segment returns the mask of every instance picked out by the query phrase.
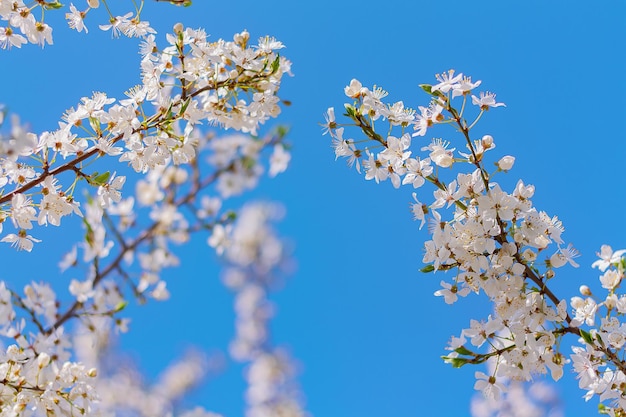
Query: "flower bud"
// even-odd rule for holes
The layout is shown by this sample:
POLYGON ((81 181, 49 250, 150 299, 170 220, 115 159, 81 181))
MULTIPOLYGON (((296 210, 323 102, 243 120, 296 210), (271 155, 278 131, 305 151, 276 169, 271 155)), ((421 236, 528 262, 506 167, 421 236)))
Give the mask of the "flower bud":
POLYGON ((430 157, 434 164, 443 168, 448 168, 452 166, 454 162, 454 158, 451 152, 446 151, 445 149, 442 149, 431 152, 430 157))
POLYGON ((526 260, 528 262, 533 262, 537 259, 537 255, 534 251, 529 248, 527 248, 527 249, 523 251, 522 255, 525 261, 526 260))
POLYGON ((493 145, 493 137, 490 135, 484 135, 482 138, 481 142, 484 149, 488 149, 492 147, 493 145))
POLYGON ((38 355, 37 360, 39 369, 41 369, 50 364, 51 358, 47 353, 43 352, 38 355))
POLYGON ((604 306, 605 305, 607 309, 612 309, 616 307, 617 305, 618 299, 616 295, 615 294, 611 294, 607 296, 604 302, 604 306))
POLYGON ((587 296, 591 296, 592 294, 591 290, 590 289, 587 285, 581 285, 579 289, 579 291, 582 295, 587 296))
POLYGON ((182 33, 184 28, 182 23, 178 22, 173 27, 173 29, 174 33, 178 35, 178 34, 182 33))
POLYGON ((507 155, 503 157, 498 161, 497 165, 499 169, 503 171, 507 171, 511 169, 513 166, 515 159, 515 157, 507 155))
POLYGON ((99 7, 99 0, 87 0, 88 5, 90 8, 94 8, 94 9, 99 7))
POLYGON ((238 33, 234 35, 234 39, 235 43, 243 47, 247 44, 248 41, 250 36, 246 29, 240 33, 238 33))

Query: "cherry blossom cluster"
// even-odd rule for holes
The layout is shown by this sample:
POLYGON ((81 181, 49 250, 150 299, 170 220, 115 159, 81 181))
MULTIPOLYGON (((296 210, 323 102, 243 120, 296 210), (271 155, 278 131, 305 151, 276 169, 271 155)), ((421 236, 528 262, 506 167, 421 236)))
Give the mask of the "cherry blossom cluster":
MULTIPOLYGON (((26 3, 22 0, 0 0, 0 20, 6 22, 6 26, 0 28, 0 49, 9 49, 13 47, 21 48, 22 45, 29 43, 43 46, 53 44, 52 27, 45 22, 46 11, 65 9, 65 5, 58 1, 38 0, 31 3, 26 3), (34 17, 41 12, 42 19, 38 20, 34 17)), ((104 31, 111 30, 113 36, 117 38, 120 34, 129 37, 142 38, 149 34, 156 33, 147 21, 140 19, 145 0, 129 2, 135 10, 122 15, 113 15, 106 0, 101 0, 108 15, 108 23, 99 25, 100 29, 104 31)), ((80 9, 70 2, 69 11, 65 15, 69 27, 79 32, 87 33, 88 29, 84 21, 89 12, 100 7, 100 0, 78 0, 84 3, 84 7, 80 9)), ((187 6, 191 5, 191 0, 166 0, 171 4, 187 6)))
MULTIPOLYGON (((189 351, 161 372, 154 382, 147 381, 130 358, 123 357, 112 348, 111 341, 116 339, 115 335, 107 331, 96 333, 81 327, 75 334, 72 340, 76 355, 80 362, 98 370, 98 375, 92 382, 99 399, 96 404, 97 408, 91 415, 112 416, 132 415, 146 417, 156 417, 172 415, 177 408, 176 405, 187 391, 200 383, 206 374, 218 366, 215 361, 198 351, 189 351)), ((201 416, 216 417, 218 415, 201 409, 194 409, 181 412, 177 411, 175 415, 185 415, 192 412, 202 412, 201 416)))
POLYGON ((571 358, 580 388, 586 391, 584 397, 587 401, 597 394, 601 401, 608 401, 608 406, 601 404, 601 412, 620 417, 626 415, 626 368, 624 360, 624 345, 626 341, 626 325, 623 318, 626 313, 626 295, 618 291, 626 270, 626 250, 613 251, 609 245, 603 245, 596 261, 591 265, 602 273, 599 277, 599 283, 607 294, 601 298, 595 297, 587 285, 581 285, 580 290, 581 296, 572 297, 570 303, 573 309, 573 323, 586 329, 581 331, 580 345, 573 347, 571 358))
POLYGON ((271 417, 275 416, 300 417, 307 415, 301 403, 299 390, 294 380, 295 366, 286 349, 272 345, 269 332, 269 320, 274 314, 274 307, 268 298, 269 292, 278 285, 280 276, 289 265, 288 250, 276 234, 271 224, 282 216, 282 208, 276 205, 255 203, 243 207, 236 222, 220 229, 216 228, 208 242, 222 252, 229 265, 224 274, 224 282, 235 293, 236 335, 230 346, 230 354, 234 359, 248 364, 246 375, 248 386, 246 397, 247 407, 245 417, 271 417))
POLYGON ((28 43, 37 44, 43 47, 46 44, 52 44, 52 27, 47 24, 43 20, 37 21, 33 13, 34 9, 39 8, 43 11, 60 8, 63 5, 57 1, 49 1, 34 2, 34 5, 28 6, 21 0, 0 0, 0 20, 7 22, 5 27, 0 27, 0 49, 8 49, 15 47, 20 48, 23 44, 28 43))
MULTIPOLYGON (((131 298, 165 300, 170 295, 163 277, 164 269, 180 264, 173 247, 189 241, 194 234, 232 228, 231 224, 238 216, 234 209, 227 208, 228 196, 240 194, 246 187, 220 189, 222 177, 228 176, 235 184, 247 180, 248 186, 255 185, 263 171, 263 155, 282 145, 284 131, 280 130, 265 137, 243 140, 241 134, 217 138, 212 135, 197 137, 199 161, 184 165, 176 165, 171 157, 135 183, 135 195, 113 201, 104 208, 95 192, 84 204, 83 239, 71 249, 60 265, 65 274, 82 275, 82 279, 69 279, 69 292, 73 299, 69 304, 58 300, 50 284, 33 282, 25 287, 22 296, 9 289, 4 281, 0 281, 0 339, 8 342, 7 352, 0 360, 5 385, 0 397, 7 416, 39 410, 58 414, 75 412, 106 416, 108 410, 140 410, 146 416, 168 415, 175 400, 204 376, 202 361, 196 356, 184 359, 153 386, 147 386, 134 376, 116 367, 101 375, 103 344, 110 339, 112 332, 127 332, 131 319, 122 315, 131 298), (76 332, 67 331, 71 322, 81 323, 76 332), (131 398, 119 394, 131 391, 137 393, 131 398), (218 154, 222 156, 220 164, 211 163, 218 154), (70 369, 74 379, 68 380, 65 371, 70 369)), ((260 233, 258 245, 269 248, 277 241, 268 235, 266 246, 260 233)), ((248 217, 244 210, 240 224, 245 225, 248 217)))
MULTIPOLYGON (((172 415, 174 401, 204 376, 208 369, 197 355, 178 362, 153 386, 142 384, 136 375, 105 367, 103 342, 110 339, 112 332, 127 332, 131 320, 123 315, 130 300, 166 300, 169 295, 163 271, 180 263, 174 247, 189 241, 195 233, 209 232, 213 238, 239 217, 229 198, 255 187, 265 171, 272 177, 286 169, 290 158, 283 127, 259 137, 259 126, 280 113, 278 92, 283 74, 290 72, 290 62, 277 53, 284 45, 272 38, 263 36, 254 46, 247 31, 236 34, 233 41, 208 41, 206 32, 176 25, 161 49, 148 25, 127 15, 102 28, 141 37, 141 84, 130 89, 122 101, 97 92, 65 112, 57 130, 34 134, 0 108, 0 125, 7 123, 0 136, 0 240, 30 253, 38 239, 30 235, 35 226, 60 226, 66 216, 81 216, 83 232, 59 266, 69 277, 69 299, 58 299, 50 284, 31 282, 19 293, 0 280, 0 339, 5 347, 0 358, 0 376, 2 380, 0 416, 79 415, 107 416, 122 413, 149 416, 172 415), (222 137, 199 130, 200 124, 238 131, 222 137)), ((0 1, 1 17, 17 28, 18 14, 30 22, 32 10, 19 1, 0 1)), ((271 355, 288 375, 288 363, 281 351, 262 351, 271 355)), ((207 417, 215 415, 197 408, 182 415, 207 417)), ((263 365, 255 365, 256 384, 263 384, 263 365)), ((89 7, 96 8, 99 1, 89 0, 89 7)), ((52 6, 38 2, 44 9, 52 6)))
POLYGON ((537 381, 532 383, 527 386, 519 381, 513 381, 507 385, 507 395, 497 399, 488 397, 478 394, 472 400, 470 409, 472 417, 563 417, 564 415, 555 387, 543 381, 537 381))
MULTIPOLYGON (((555 385, 543 380, 524 381, 514 380, 499 380, 507 390, 499 396, 486 396, 481 392, 477 392, 472 398, 470 405, 470 410, 472 417, 564 417, 562 405, 555 385)), ((488 373, 494 373, 497 362, 493 357, 486 362, 488 373)), ((484 383, 486 376, 481 372, 482 378, 477 380, 476 384, 480 385, 484 383)))
MULTIPOLYGON (((389 180, 395 188, 406 186, 416 190, 428 183, 434 185, 430 200, 425 194, 413 192, 412 211, 421 228, 427 221, 430 240, 425 242, 424 272, 445 271, 447 278, 441 281, 441 289, 434 293, 450 305, 471 293, 484 294, 493 305, 493 313, 483 320, 472 319, 469 326, 449 343, 450 353, 443 358, 455 367, 496 361, 490 375, 477 371, 475 388, 496 401, 506 389, 504 382, 509 380, 530 381, 534 376, 549 373, 556 381, 563 375, 563 366, 569 362, 561 341, 564 335, 573 334, 584 339, 585 347, 575 351, 574 363, 584 358, 597 364, 591 373, 599 377, 585 380, 580 386, 600 395, 601 400, 619 398, 624 394, 626 363, 620 359, 624 332, 617 316, 619 297, 611 293, 613 303, 605 320, 597 333, 581 329, 582 324, 593 325, 596 305, 594 299, 571 299, 573 317, 569 314, 567 302, 553 294, 549 284, 560 268, 568 264, 575 267, 578 252, 562 239, 564 228, 559 219, 535 208, 532 202, 535 187, 520 180, 511 190, 503 189, 493 178, 512 169, 515 158, 509 155, 492 157, 496 142, 490 134, 474 134, 476 124, 489 109, 503 106, 490 91, 475 92, 482 83, 452 70, 436 76, 437 84, 420 86, 430 97, 429 103, 416 109, 406 107, 402 101, 387 104, 384 100, 388 93, 379 87, 367 88, 354 79, 344 90, 351 101, 345 104, 346 123, 337 123, 334 107, 327 110, 323 133, 330 133, 336 157, 347 158, 348 165, 378 183, 389 180), (451 139, 437 138, 427 141, 423 137, 438 125, 452 126, 458 135, 451 139), (358 135, 354 140, 346 129, 355 126, 358 135), (602 389, 598 388, 599 378, 605 382, 602 389), (604 365, 606 370, 594 372, 604 365)), ((606 288, 613 292, 623 276, 617 269, 602 279, 606 288)), ((609 253, 602 249, 607 265, 617 265, 623 252, 609 253)))
POLYGON ((34 410, 46 410, 53 415, 69 415, 74 411, 83 414, 91 412, 91 403, 98 398, 93 388, 92 382, 97 373, 96 368, 88 368, 82 363, 71 361, 70 343, 62 327, 43 332, 43 323, 51 323, 56 319, 57 307, 56 295, 48 284, 33 284, 25 286, 23 295, 19 295, 7 288, 4 282, 0 282, 0 299, 1 313, 0 338, 12 339, 15 343, 7 346, 0 351, 0 378, 2 382, 0 390, 0 416, 5 417, 21 416, 34 410), (25 334, 25 317, 20 318, 15 310, 14 305, 29 312, 33 319, 42 330, 29 338, 25 334))
MULTIPOLYGON (((125 177, 109 170, 98 172, 90 167, 94 160, 115 158, 129 165, 140 174, 165 166, 170 159, 177 165, 186 164, 194 160, 197 149, 197 126, 203 124, 214 125, 256 135, 260 125, 280 113, 278 93, 282 76, 290 71, 290 62, 276 53, 284 45, 269 36, 259 39, 258 45, 250 46, 248 32, 237 33, 234 40, 209 42, 203 30, 185 29, 177 23, 174 34, 167 35, 168 46, 159 50, 153 35, 147 36, 142 43, 142 83, 127 91, 128 98, 117 101, 100 92, 83 98, 76 108, 67 109, 57 130, 36 135, 27 131, 16 121, 7 134, 2 135, 0 150, 0 235, 10 218, 14 230, 0 239, 28 252, 39 239, 28 234, 34 224, 59 226, 63 217, 72 214, 83 215, 76 194, 78 184, 82 183, 97 189, 99 204, 104 208, 120 200, 125 177)), ((214 162, 231 174, 222 189, 251 187, 254 176, 246 162, 237 167, 224 166, 223 162, 229 160, 229 152, 248 146, 243 152, 255 153, 255 142, 241 139, 236 147, 230 146, 235 138, 214 143, 216 151, 214 162), (249 179, 241 179, 243 171, 247 171, 249 179)), ((290 158, 282 145, 276 148, 272 175, 282 171, 290 158)))

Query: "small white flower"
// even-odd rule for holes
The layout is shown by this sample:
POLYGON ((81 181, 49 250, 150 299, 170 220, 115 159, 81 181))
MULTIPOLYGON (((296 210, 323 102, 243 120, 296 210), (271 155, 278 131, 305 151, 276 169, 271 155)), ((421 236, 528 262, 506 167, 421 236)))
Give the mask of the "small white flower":
POLYGON ((592 267, 596 267, 603 272, 612 264, 617 263, 626 252, 626 250, 620 250, 613 252, 611 246, 607 245, 602 245, 601 252, 596 254, 600 259, 592 263, 592 267))
POLYGON ((499 169, 503 171, 507 171, 511 169, 513 166, 515 161, 515 157, 507 155, 503 157, 498 161, 497 165, 499 169))
POLYGON ((444 296, 444 301, 448 304, 452 304, 458 300, 459 295, 463 297, 467 296, 469 294, 470 290, 467 286, 459 290, 457 284, 453 285, 445 282, 446 281, 441 281, 440 284, 444 289, 439 290, 434 293, 435 296, 444 296))
POLYGON ((441 139, 433 139, 432 143, 428 146, 421 149, 423 151, 430 151, 430 160, 436 165, 445 168, 451 167, 454 162, 454 158, 453 153, 456 148, 448 149, 447 148, 450 143, 441 139))
POLYGON ((108 184, 99 187, 97 192, 99 201, 101 206, 104 208, 108 208, 112 201, 117 203, 121 201, 121 195, 120 191, 125 182, 126 178, 125 176, 116 177, 114 172, 108 184))
POLYGON ((84 24, 84 18, 86 13, 78 10, 76 8, 73 4, 70 4, 70 13, 66 13, 65 16, 68 22, 69 27, 78 31, 78 32, 85 31, 85 33, 88 33, 88 29, 84 24))
POLYGON ((611 290, 615 289, 621 281, 622 277, 620 273, 616 270, 610 269, 605 272, 600 278, 600 280, 602 287, 611 290))
POLYGON ((358 80, 354 79, 352 79, 349 85, 343 89, 347 97, 356 98, 358 97, 362 94, 364 89, 363 89, 362 85, 358 80))
POLYGON ((164 281, 159 281, 155 287, 151 292, 150 294, 152 298, 159 301, 163 301, 169 299, 170 295, 170 294, 166 287, 166 282, 164 281))
POLYGON ((480 98, 476 97, 477 96, 472 95, 472 104, 480 106, 481 111, 487 110, 492 107, 496 107, 505 106, 505 103, 497 103, 495 99, 496 94, 488 92, 480 92, 480 98))
POLYGON ((579 266, 573 259, 581 255, 573 247, 570 243, 566 248, 559 248, 557 252, 550 257, 550 263, 552 267, 557 268, 561 267, 568 263, 574 267, 578 267, 579 266))
POLYGON ((478 371, 474 373, 477 380, 474 386, 475 389, 482 391, 485 397, 491 398, 495 400, 498 400, 502 392, 506 391, 505 386, 501 383, 497 382, 495 376, 488 376, 482 372, 478 371))
POLYGON ((270 165, 269 176, 274 177, 280 173, 284 172, 287 168, 291 158, 291 154, 287 151, 285 149, 283 145, 278 144, 274 148, 273 152, 270 158, 270 165))
POLYGON ((25 230, 21 229, 17 234, 10 234, 6 236, 0 241, 3 242, 11 243, 13 247, 17 247, 18 250, 25 250, 29 252, 33 249, 33 242, 41 242, 41 240, 35 238, 27 234, 25 230))
POLYGON ((93 289, 93 283, 90 279, 82 282, 73 279, 70 283, 69 290, 72 295, 75 296, 77 301, 81 303, 84 303, 95 295, 95 291, 93 289))

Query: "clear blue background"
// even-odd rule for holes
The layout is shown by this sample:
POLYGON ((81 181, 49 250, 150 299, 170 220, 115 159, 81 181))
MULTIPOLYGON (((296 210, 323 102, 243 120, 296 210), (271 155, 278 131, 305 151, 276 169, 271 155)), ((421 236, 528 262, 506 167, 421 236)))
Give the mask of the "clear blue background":
MULTIPOLYGON (((247 28, 253 38, 269 34, 288 45, 283 54, 293 61, 294 78, 285 80, 281 96, 294 102, 279 119, 292 127, 293 163, 286 173, 273 180, 265 180, 254 196, 283 202, 289 214, 279 229, 293 241, 299 270, 275 299, 279 313, 272 325, 275 342, 287 344, 302 365, 300 379, 310 413, 322 417, 468 416, 475 368, 452 369, 439 359, 450 336, 455 335, 473 318, 487 317, 489 307, 474 297, 451 308, 432 295, 442 277, 420 274, 423 239, 408 210, 412 189, 395 190, 388 182, 379 187, 334 160, 329 136, 322 137, 319 124, 327 107, 343 108, 343 87, 355 76, 368 86, 378 84, 390 92, 390 98, 414 107, 427 103, 417 84, 434 82, 434 74, 453 68, 483 81, 482 88, 495 92, 508 106, 488 113, 475 132, 493 134, 499 155, 513 154, 518 160, 504 181, 512 184, 520 177, 536 186, 535 206, 561 218, 566 228, 565 239, 581 250, 580 269, 564 268, 555 281, 557 294, 569 299, 584 282, 596 289, 598 273, 589 267, 603 242, 617 249, 626 247, 624 167, 626 160, 625 96, 626 90, 624 47, 626 32, 626 7, 622 1, 583 2, 579 1, 361 1, 268 2, 196 0, 190 9, 147 2, 144 15, 163 36, 177 21, 207 30, 216 40, 247 28)), ((64 111, 95 90, 117 97, 139 81, 137 40, 112 39, 96 27, 106 19, 102 13, 88 16, 89 35, 78 34, 66 28, 61 13, 50 13, 47 18, 54 27, 55 45, 0 52, 1 101, 39 131, 53 129, 64 111)), ((213 352, 224 348, 233 334, 232 298, 219 282, 216 263, 208 260, 204 236, 180 253, 184 266, 165 275, 173 298, 164 304, 151 303, 135 311, 131 332, 120 341, 123 347, 137 351, 136 360, 152 376, 190 344, 213 352)), ((55 279, 57 257, 71 246, 59 229, 47 228, 44 243, 29 257, 2 246, 1 255, 19 268, 5 268, 0 279, 55 279)), ((231 365, 194 394, 192 400, 227 416, 242 416, 244 386, 240 366, 231 365)), ((584 403, 573 374, 568 369, 559 390, 568 416, 595 415, 596 401, 584 403)))

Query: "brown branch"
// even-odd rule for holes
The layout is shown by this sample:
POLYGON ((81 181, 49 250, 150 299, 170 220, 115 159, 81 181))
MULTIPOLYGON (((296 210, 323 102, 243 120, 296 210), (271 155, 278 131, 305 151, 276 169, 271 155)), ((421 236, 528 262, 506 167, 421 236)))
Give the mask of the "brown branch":
MULTIPOLYGON (((46 161, 42 174, 36 178, 8 193, 0 197, 0 205, 9 202, 14 195, 24 193, 28 191, 44 181, 47 177, 57 175, 64 172, 77 169, 77 165, 100 153, 100 150, 94 146, 89 150, 84 153, 54 169, 50 170, 46 161)), ((187 93, 188 87, 185 83, 185 79, 180 79, 183 86, 183 94, 181 98, 171 103, 170 108, 178 107, 187 99, 193 98, 207 91, 217 90, 225 87, 231 90, 238 88, 244 90, 255 87, 256 82, 263 80, 274 73, 270 72, 268 73, 258 73, 245 80, 229 79, 215 83, 211 83, 188 94, 187 93)), ((182 115, 176 115, 174 120, 170 120, 167 114, 163 114, 161 109, 159 112, 147 119, 141 127, 132 130, 132 134, 158 127, 165 122, 169 123, 182 118, 182 115), (161 118, 161 116, 166 116, 166 118, 161 118)), ((125 136, 120 134, 111 140, 112 145, 118 142, 125 136)), ((239 68, 239 76, 243 75, 243 68, 239 68)))
MULTIPOLYGON (((138 236, 132 241, 122 246, 122 250, 118 254, 106 267, 99 272, 93 282, 93 288, 108 275, 119 268, 122 261, 127 253, 136 249, 140 244, 154 236, 154 233, 160 224, 157 220, 149 226, 138 236)), ((234 169, 236 163, 236 159, 227 166, 217 170, 202 181, 199 179, 193 182, 193 186, 185 195, 173 202, 174 205, 181 206, 188 204, 195 198, 198 192, 212 184, 224 173, 234 169)), ((61 326, 71 318, 77 315, 77 310, 84 305, 77 301, 51 326, 42 332, 44 334, 50 334, 57 328, 61 326)), ((265 146, 271 146, 279 139, 273 138, 267 142, 265 146)))

